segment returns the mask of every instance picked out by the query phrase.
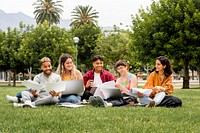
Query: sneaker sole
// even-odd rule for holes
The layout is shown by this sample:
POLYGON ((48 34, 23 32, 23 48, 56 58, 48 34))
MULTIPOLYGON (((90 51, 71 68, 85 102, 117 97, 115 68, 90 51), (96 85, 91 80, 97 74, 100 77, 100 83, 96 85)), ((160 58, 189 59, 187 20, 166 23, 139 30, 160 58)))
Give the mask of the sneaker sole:
POLYGON ((96 98, 98 106, 103 107, 105 107, 105 104, 103 99, 99 96, 96 97, 96 98))
POLYGON ((26 108, 33 108, 29 105, 24 105, 21 107, 26 108))

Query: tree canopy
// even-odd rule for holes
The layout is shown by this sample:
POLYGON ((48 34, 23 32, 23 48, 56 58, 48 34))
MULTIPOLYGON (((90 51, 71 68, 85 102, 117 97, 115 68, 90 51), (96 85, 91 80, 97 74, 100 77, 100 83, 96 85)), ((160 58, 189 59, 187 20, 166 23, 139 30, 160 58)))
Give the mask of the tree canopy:
POLYGON ((36 0, 38 1, 33 4, 35 7, 35 11, 34 11, 36 22, 37 24, 42 23, 46 20, 47 21, 51 24, 50 25, 59 23, 60 21, 60 17, 63 11, 62 8, 63 6, 60 4, 58 4, 62 2, 63 1, 58 1, 56 0, 55 2, 52 0, 36 0))
POLYGON ((183 88, 189 88, 189 75, 188 66, 191 59, 195 58, 196 54, 200 54, 198 50, 200 46, 199 42, 200 36, 200 20, 200 11, 199 13, 200 5, 200 1, 190 0, 160 0, 160 1, 152 3, 150 8, 147 8, 147 12, 143 9, 140 10, 138 15, 133 19, 133 32, 134 32, 132 36, 133 42, 132 48, 137 51, 138 59, 144 62, 148 62, 160 55, 164 55, 176 61, 181 61, 184 67, 184 77, 183 88))
POLYGON ((96 45, 96 40, 97 40, 101 31, 100 27, 97 26, 97 27, 92 24, 93 23, 87 23, 89 24, 82 25, 78 27, 74 28, 76 27, 71 28, 71 32, 74 36, 79 37, 78 50, 78 64, 82 64, 82 66, 79 65, 78 68, 84 69, 86 68, 87 70, 92 68, 91 63, 91 59, 94 54, 95 54, 94 51, 93 51, 97 44, 96 45))
POLYGON ((74 27, 78 27, 82 25, 88 24, 92 24, 91 23, 95 26, 97 26, 98 21, 96 20, 99 16, 98 17, 98 12, 95 10, 93 10, 93 7, 88 5, 86 6, 77 5, 79 6, 75 7, 71 13, 72 13, 72 21, 70 25, 70 26, 74 27))

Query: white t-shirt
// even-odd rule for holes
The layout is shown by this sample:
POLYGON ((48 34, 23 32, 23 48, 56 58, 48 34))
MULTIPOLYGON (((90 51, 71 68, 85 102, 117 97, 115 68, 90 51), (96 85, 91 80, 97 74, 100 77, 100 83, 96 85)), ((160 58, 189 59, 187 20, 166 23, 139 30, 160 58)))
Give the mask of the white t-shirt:
POLYGON ((100 73, 98 73, 94 72, 94 87, 99 87, 102 83, 102 81, 100 77, 100 73))

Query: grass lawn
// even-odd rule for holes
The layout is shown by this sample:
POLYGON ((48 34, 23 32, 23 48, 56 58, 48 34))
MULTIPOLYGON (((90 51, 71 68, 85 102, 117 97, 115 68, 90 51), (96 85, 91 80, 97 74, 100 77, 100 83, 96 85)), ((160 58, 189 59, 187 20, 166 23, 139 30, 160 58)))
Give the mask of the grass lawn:
POLYGON ((200 131, 199 125, 200 121, 200 95, 200 88, 188 89, 176 89, 174 95, 182 99, 184 105, 180 108, 164 108, 158 107, 154 108, 136 107, 123 107, 99 108, 93 107, 89 105, 84 107, 76 108, 68 108, 60 107, 56 105, 48 106, 40 106, 35 109, 29 108, 14 108, 12 103, 7 102, 5 97, 8 93, 8 95, 14 95, 18 92, 26 88, 20 87, 0 87, 0 133, 9 133, 14 132, 21 133, 25 133, 29 132, 34 133, 73 133, 77 132, 98 133, 104 132, 102 133, 128 133, 126 132, 134 133, 138 133, 155 132, 159 133, 163 132, 168 133, 175 133, 179 132, 183 133, 199 133, 200 131))

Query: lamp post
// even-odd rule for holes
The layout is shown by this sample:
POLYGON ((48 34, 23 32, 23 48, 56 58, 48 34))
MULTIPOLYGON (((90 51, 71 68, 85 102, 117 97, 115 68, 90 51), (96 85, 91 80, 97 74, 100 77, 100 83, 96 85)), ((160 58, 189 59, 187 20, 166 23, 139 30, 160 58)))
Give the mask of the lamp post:
POLYGON ((76 67, 78 67, 77 59, 78 53, 77 45, 79 41, 79 38, 78 37, 74 37, 73 40, 76 45, 76 51, 77 49, 76 56, 76 67))

